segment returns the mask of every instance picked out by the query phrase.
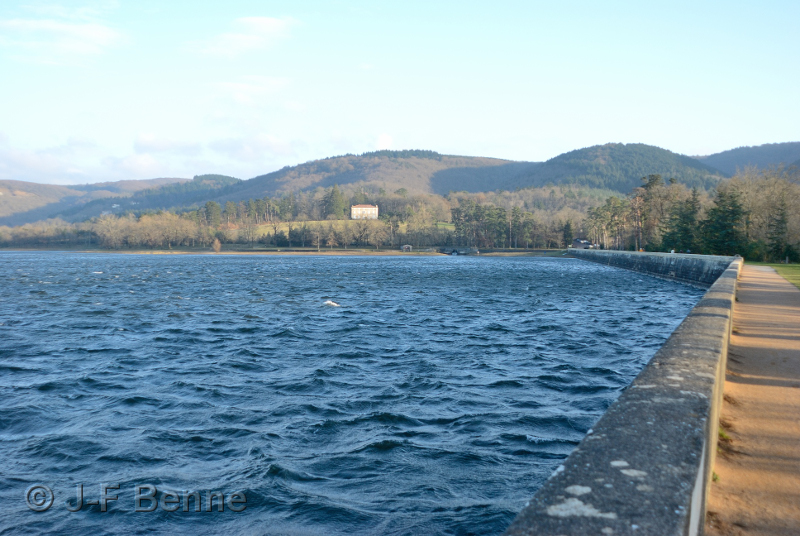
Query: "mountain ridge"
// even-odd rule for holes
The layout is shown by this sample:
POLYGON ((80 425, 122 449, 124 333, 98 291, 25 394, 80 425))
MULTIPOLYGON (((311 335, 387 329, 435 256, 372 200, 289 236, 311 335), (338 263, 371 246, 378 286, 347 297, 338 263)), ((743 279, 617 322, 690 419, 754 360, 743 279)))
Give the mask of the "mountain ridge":
POLYGON ((45 214, 78 203, 83 203, 98 199, 130 195, 154 187, 159 188, 169 184, 192 180, 181 178, 153 178, 155 179, 127 180, 87 184, 65 185, 55 185, 13 180, 0 180, 0 218, 4 218, 23 211, 41 211, 45 214))
POLYGON ((697 156, 693 158, 720 170, 729 175, 735 174, 738 170, 742 170, 747 167, 755 167, 763 169, 773 166, 797 166, 800 161, 800 142, 784 142, 780 143, 764 144, 756 146, 743 146, 706 156, 697 156))
POLYGON ((715 155, 698 159, 646 144, 607 143, 569 151, 543 162, 512 161, 498 158, 448 155, 428 150, 382 150, 355 155, 349 154, 314 160, 244 180, 222 175, 198 175, 191 179, 181 178, 65 186, 42 185, 17 181, 0 181, 0 225, 14 225, 55 217, 78 221, 109 212, 192 208, 213 200, 219 203, 267 197, 278 197, 300 192, 314 192, 337 184, 351 192, 405 191, 415 195, 430 194, 447 195, 452 192, 496 192, 561 185, 570 185, 614 191, 624 195, 641 184, 641 177, 656 174, 702 190, 710 190, 729 174, 710 165, 715 155), (22 195, 9 195, 14 188, 22 195))

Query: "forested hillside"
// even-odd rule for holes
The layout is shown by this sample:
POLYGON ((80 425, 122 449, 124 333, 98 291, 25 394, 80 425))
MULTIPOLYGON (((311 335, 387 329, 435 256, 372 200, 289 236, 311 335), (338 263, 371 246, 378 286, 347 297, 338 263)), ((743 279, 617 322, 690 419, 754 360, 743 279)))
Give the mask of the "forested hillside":
POLYGON ((721 172, 692 158, 656 147, 643 144, 626 144, 612 143, 567 152, 548 161, 534 170, 530 180, 531 185, 539 186, 548 183, 568 183, 623 192, 627 192, 641 184, 641 177, 652 174, 659 174, 666 178, 672 178, 690 188, 698 188, 704 190, 713 189, 723 176, 721 172))
POLYGON ((102 192, 115 195, 123 195, 132 194, 143 190, 156 189, 168 185, 184 183, 190 180, 186 178, 176 178, 161 178, 137 180, 125 180, 110 182, 105 182, 79 185, 71 186, 71 188, 87 192, 102 192))
POLYGON ((743 170, 747 167, 753 166, 764 170, 772 166, 788 165, 800 163, 800 142, 780 143, 741 147, 708 156, 695 157, 696 159, 729 175, 733 175, 739 170, 743 170))
POLYGON ((124 198, 110 198, 93 201, 60 212, 58 216, 69 221, 82 221, 99 215, 105 212, 120 213, 128 211, 139 212, 189 206, 204 202, 208 199, 222 196, 236 188, 242 181, 236 178, 214 174, 196 176, 191 180, 167 185, 156 188, 142 190, 124 198))
POLYGON ((82 197, 85 193, 72 186, 49 185, 18 181, 2 180, 0 184, 0 220, 15 213, 26 212, 34 210, 44 206, 56 204, 65 199, 76 199, 82 197))
POLYGON ((0 181, 0 194, 4 194, 3 183, 23 184, 14 190, 16 197, 0 197, 0 208, 6 208, 3 203, 7 198, 8 206, 0 218, 0 225, 18 225, 56 217, 71 221, 82 221, 108 212, 143 211, 189 206, 220 194, 241 181, 235 178, 221 175, 200 175, 190 179, 157 179, 65 187, 13 181, 0 181))
POLYGON ((280 195, 291 192, 309 191, 319 187, 326 188, 336 184, 377 191, 381 189, 391 191, 401 188, 413 193, 433 193, 441 195, 459 191, 474 192, 506 191, 551 185, 568 184, 625 192, 639 185, 642 176, 657 173, 690 187, 697 187, 706 190, 713 188, 723 176, 721 172, 691 158, 656 147, 640 144, 607 144, 567 152, 543 163, 509 161, 490 158, 443 155, 430 151, 381 151, 359 155, 348 155, 310 162, 251 179, 242 183, 241 188, 231 194, 245 198, 280 195))
POLYGON ((145 181, 69 187, 55 187, 25 183, 28 192, 11 196, 12 191, 21 192, 23 188, 9 189, 0 200, 0 208, 6 205, 6 214, 0 213, 0 225, 17 225, 55 217, 70 221, 81 221, 107 213, 120 214, 128 211, 138 214, 148 211, 169 210, 178 212, 195 209, 210 201, 222 204, 294 195, 302 214, 309 216, 319 212, 318 201, 332 185, 338 185, 345 196, 354 199, 358 195, 376 198, 397 192, 413 196, 435 195, 445 196, 452 192, 515 192, 527 189, 549 189, 560 185, 609 192, 625 193, 640 185, 642 176, 660 174, 668 181, 709 192, 723 177, 723 173, 692 158, 649 145, 616 143, 590 147, 565 153, 543 163, 510 161, 492 158, 445 155, 428 150, 382 151, 326 158, 290 167, 244 181, 220 175, 200 175, 189 181, 185 179, 158 179, 154 187, 145 181))
POLYGON ((190 179, 172 178, 159 178, 146 180, 131 180, 80 185, 65 186, 6 180, 0 181, 0 224, 13 225, 44 219, 94 200, 113 197, 125 197, 144 190, 151 190, 166 185, 184 182, 190 179))
POLYGON ((235 193, 250 197, 270 196, 330 187, 335 184, 377 190, 381 189, 392 191, 402 188, 412 193, 434 193, 445 194, 451 190, 484 191, 520 187, 513 179, 523 169, 537 164, 513 162, 491 158, 442 155, 432 151, 411 150, 407 151, 380 151, 356 155, 347 155, 328 158, 282 169, 273 173, 256 177, 242 185, 242 190, 235 193))
POLYGON ((650 251, 670 251, 725 255, 740 254, 748 260, 800 262, 800 183, 795 172, 775 169, 759 170, 749 168, 721 182, 711 194, 688 189, 679 183, 668 184, 658 175, 649 175, 641 188, 637 188, 624 197, 608 197, 604 204, 589 210, 582 225, 590 240, 608 249, 644 249, 650 251))
MULTIPOLYGON (((98 216, 104 212, 113 212, 170 209, 188 209, 212 200, 219 203, 288 195, 292 193, 311 193, 339 184, 348 192, 362 191, 371 193, 403 191, 413 194, 439 193, 444 194, 451 190, 478 192, 486 189, 493 190, 513 189, 524 186, 524 182, 516 178, 525 170, 538 164, 512 162, 492 158, 448 156, 431 151, 413 150, 409 151, 384 151, 327 158, 289 167, 245 181, 219 181, 220 176, 202 175, 206 182, 213 177, 217 177, 215 187, 197 188, 197 177, 190 183, 177 187, 162 187, 139 192, 132 199, 103 195, 106 199, 89 203, 81 202, 58 203, 59 199, 71 192, 76 196, 83 193, 67 189, 59 198, 52 196, 29 203, 32 208, 43 207, 27 214, 28 207, 17 204, 20 209, 13 217, 0 218, 0 225, 17 225, 49 218, 59 217, 69 221, 77 221, 98 216), (449 171, 447 175, 436 175, 443 171, 449 171)), ((40 185, 47 190, 51 186, 40 185)))
POLYGON ((690 252, 727 255, 739 254, 752 261, 800 261, 800 186, 794 173, 776 170, 756 171, 752 169, 722 181, 711 193, 692 189, 656 174, 646 176, 639 186, 626 195, 564 185, 507 192, 408 195, 403 191, 373 195, 358 192, 348 199, 337 186, 319 191, 221 204, 211 200, 194 210, 112 214, 73 224, 58 219, 12 228, 0 227, 0 247, 95 247, 117 249, 211 248, 215 251, 232 248, 261 251, 285 248, 325 249, 359 247, 396 249, 407 243, 415 248, 456 247, 529 249, 534 248, 563 248, 573 243, 573 238, 586 238, 606 249, 690 252), (379 220, 349 220, 346 206, 353 202, 377 203, 381 211, 379 220))

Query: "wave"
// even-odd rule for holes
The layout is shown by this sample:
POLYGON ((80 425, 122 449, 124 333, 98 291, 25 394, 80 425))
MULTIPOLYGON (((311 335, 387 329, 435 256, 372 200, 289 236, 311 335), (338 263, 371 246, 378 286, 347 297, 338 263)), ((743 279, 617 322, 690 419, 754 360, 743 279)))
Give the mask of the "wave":
POLYGON ((70 495, 79 481, 93 494, 99 481, 119 481, 121 498, 103 522, 103 532, 248 534, 259 530, 275 534, 501 534, 522 505, 573 448, 676 325, 702 292, 672 287, 660 294, 660 280, 629 286, 626 273, 552 259, 415 258, 155 256, 0 252, 0 304, 0 399, 5 409, 0 417, 0 453, 8 462, 0 476, 0 498, 10 508, 0 513, 0 532, 96 533, 100 514, 96 506, 76 515, 54 508, 34 526, 19 496, 28 481, 51 482, 57 494, 70 495), (125 509, 134 483, 154 483, 159 489, 246 490, 249 508, 241 515, 137 515, 125 509), (56 274, 59 285, 38 286, 37 281, 50 281, 56 274), (629 325, 644 312, 648 322, 629 325), (593 292, 575 295, 576 284, 593 292), (89 275, 99 263, 106 274, 89 275), (345 306, 323 307, 325 299, 345 306))

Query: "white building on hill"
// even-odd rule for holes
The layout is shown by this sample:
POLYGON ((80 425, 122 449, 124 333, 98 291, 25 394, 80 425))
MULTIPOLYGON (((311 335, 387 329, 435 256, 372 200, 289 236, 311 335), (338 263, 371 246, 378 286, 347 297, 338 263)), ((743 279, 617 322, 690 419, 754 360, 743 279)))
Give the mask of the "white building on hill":
POLYGON ((351 219, 355 220, 362 219, 378 219, 378 206, 374 205, 363 204, 351 205, 351 219))

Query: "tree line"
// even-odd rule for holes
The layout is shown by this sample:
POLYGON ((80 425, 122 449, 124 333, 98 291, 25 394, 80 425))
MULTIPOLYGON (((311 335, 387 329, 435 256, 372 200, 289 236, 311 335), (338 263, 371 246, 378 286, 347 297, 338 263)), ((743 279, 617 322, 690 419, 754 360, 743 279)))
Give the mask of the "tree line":
POLYGON ((576 238, 585 238, 605 249, 688 252, 729 255, 739 254, 750 260, 800 260, 800 183, 797 176, 780 169, 763 170, 746 169, 708 193, 656 174, 643 177, 640 185, 624 197, 607 191, 559 185, 505 192, 470 193, 457 192, 445 197, 433 195, 409 195, 407 191, 367 191, 352 186, 348 191, 336 185, 313 192, 218 203, 212 200, 190 210, 109 214, 79 224, 53 220, 16 227, 0 227, 0 245, 27 247, 69 247, 140 248, 211 247, 215 242, 251 247, 299 247, 303 248, 396 247, 407 243, 415 247, 540 248, 564 248, 576 238), (380 221, 349 220, 349 205, 361 203, 378 204, 380 221))
POLYGON ((0 247, 98 247, 117 250, 128 249, 216 248, 225 244, 246 247, 326 248, 371 247, 398 247, 403 244, 412 243, 417 246, 453 245, 452 232, 433 225, 423 227, 409 223, 401 227, 398 222, 385 220, 297 221, 281 222, 274 219, 270 224, 258 225, 249 219, 244 222, 209 224, 199 211, 181 214, 163 211, 155 213, 139 215, 105 215, 88 222, 70 223, 56 219, 10 228, 0 226, 0 247))
MULTIPOLYGON (((397 247, 408 244, 416 248, 462 246, 489 248, 548 248, 566 246, 561 221, 539 216, 515 206, 511 210, 469 197, 451 200, 455 207, 443 210, 451 204, 442 198, 433 200, 408 198, 405 192, 392 193, 395 204, 388 202, 385 194, 379 195, 380 220, 350 220, 346 217, 350 202, 335 185, 322 198, 321 206, 327 218, 323 220, 306 220, 297 212, 297 198, 292 194, 280 198, 250 199, 246 201, 219 203, 211 201, 196 209, 179 213, 168 211, 149 212, 137 215, 129 213, 119 215, 107 214, 89 221, 72 224, 57 219, 11 228, 0 228, 0 245, 29 247, 92 246, 113 249, 132 248, 170 249, 176 247, 211 247, 214 243, 247 246, 296 247, 300 248, 397 247)), ((376 202, 367 196, 362 202, 376 202)))
POLYGON ((664 180, 661 175, 650 175, 642 179, 642 186, 636 188, 626 197, 611 196, 601 205, 588 210, 583 225, 587 238, 604 248, 652 251, 670 251, 725 255, 740 255, 750 260, 799 262, 800 258, 800 185, 797 175, 778 168, 766 170, 749 168, 722 182, 711 193, 689 188, 673 180, 664 180))

